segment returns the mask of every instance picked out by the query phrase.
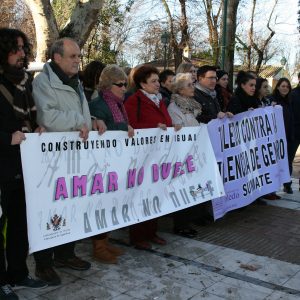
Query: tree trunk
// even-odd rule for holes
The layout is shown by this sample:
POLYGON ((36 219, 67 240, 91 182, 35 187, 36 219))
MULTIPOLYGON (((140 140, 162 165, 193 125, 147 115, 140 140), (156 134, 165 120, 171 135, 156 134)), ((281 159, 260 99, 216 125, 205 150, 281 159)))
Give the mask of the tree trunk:
POLYGON ((78 0, 69 20, 61 32, 59 32, 53 11, 49 0, 25 0, 31 11, 35 23, 37 47, 36 61, 47 61, 47 52, 50 45, 59 37, 72 37, 78 42, 80 47, 82 47, 88 38, 90 33, 97 21, 97 18, 105 0, 78 0))
POLYGON ((228 0, 228 7, 226 23, 227 23, 226 39, 225 56, 224 68, 229 74, 229 85, 232 89, 233 85, 233 79, 234 63, 235 41, 237 11, 240 0, 228 0))
POLYGON ((65 26, 60 33, 60 37, 71 37, 75 39, 78 43, 81 48, 85 43, 88 38, 91 31, 94 27, 97 21, 98 16, 100 12, 105 0, 82 0, 78 1, 75 7, 69 20, 65 26))
POLYGON ((32 14, 35 25, 36 37, 37 46, 36 61, 40 61, 44 62, 48 59, 48 54, 47 52, 49 47, 53 42, 59 36, 58 29, 53 11, 49 0, 25 0, 32 14))

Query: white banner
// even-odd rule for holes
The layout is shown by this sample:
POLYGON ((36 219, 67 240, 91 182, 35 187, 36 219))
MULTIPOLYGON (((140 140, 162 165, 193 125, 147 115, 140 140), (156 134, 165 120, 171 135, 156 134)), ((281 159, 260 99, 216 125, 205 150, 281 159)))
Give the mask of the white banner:
POLYGON ((28 230, 30 253, 47 248, 98 234, 154 218, 204 202, 224 195, 223 186, 207 131, 207 125, 197 127, 185 128, 175 133, 172 127, 165 131, 158 129, 135 130, 135 138, 128 138, 127 133, 119 131, 110 131, 101 136, 96 132, 91 132, 87 141, 83 143, 78 136, 78 132, 61 133, 27 134, 26 141, 21 144, 21 152, 26 195, 28 230))

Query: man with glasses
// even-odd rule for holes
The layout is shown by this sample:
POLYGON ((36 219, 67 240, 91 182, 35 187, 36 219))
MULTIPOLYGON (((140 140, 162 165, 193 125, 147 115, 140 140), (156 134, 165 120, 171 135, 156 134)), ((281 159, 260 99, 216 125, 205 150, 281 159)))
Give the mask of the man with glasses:
POLYGON ((198 122, 207 123, 211 120, 217 118, 222 118, 226 115, 222 111, 217 99, 217 94, 215 90, 217 79, 216 72, 216 68, 208 65, 204 65, 199 68, 197 72, 197 81, 195 85, 195 94, 194 99, 202 105, 202 114, 197 117, 198 122))
MULTIPOLYGON (((81 56, 80 48, 76 42, 68 37, 55 41, 50 50, 50 54, 51 62, 47 62, 44 66, 43 71, 37 76, 33 82, 33 95, 37 108, 37 118, 38 124, 45 127, 48 132, 79 131, 79 136, 85 141, 88 137, 89 132, 92 128, 92 124, 88 104, 79 80, 78 74, 81 56)), ((62 282, 53 268, 53 263, 55 267, 64 267, 76 270, 88 270, 92 264, 81 259, 75 255, 75 243, 73 242, 34 253, 34 257, 36 262, 36 276, 45 281, 50 285, 58 285, 62 282)), ((102 120, 97 120, 93 122, 93 128, 102 133, 107 129, 102 120)))

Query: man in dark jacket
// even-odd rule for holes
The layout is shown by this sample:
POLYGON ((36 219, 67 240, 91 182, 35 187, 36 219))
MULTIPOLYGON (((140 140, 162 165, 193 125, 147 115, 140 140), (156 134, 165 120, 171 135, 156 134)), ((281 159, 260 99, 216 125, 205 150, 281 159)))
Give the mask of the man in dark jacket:
POLYGON ((28 269, 26 263, 28 248, 25 195, 22 172, 20 149, 19 145, 25 140, 25 136, 24 132, 32 132, 35 128, 35 109, 34 102, 31 95, 31 85, 28 74, 24 71, 27 64, 27 60, 30 50, 30 46, 27 38, 23 32, 14 29, 2 28, 0 31, 0 167, 1 206, 3 213, 0 219, 0 299, 18 299, 18 297, 11 288, 11 286, 17 286, 35 288, 45 287, 47 285, 40 281, 32 279, 28 274, 28 269), (6 223, 6 248, 4 245, 4 237, 3 230, 6 223))
POLYGON ((216 69, 214 66, 204 65, 199 68, 197 72, 197 81, 195 85, 195 93, 194 97, 202 106, 202 114, 197 118, 198 122, 207 123, 213 119, 218 118, 222 118, 226 115, 222 111, 217 99, 217 94, 215 90, 216 82, 217 82, 216 69))

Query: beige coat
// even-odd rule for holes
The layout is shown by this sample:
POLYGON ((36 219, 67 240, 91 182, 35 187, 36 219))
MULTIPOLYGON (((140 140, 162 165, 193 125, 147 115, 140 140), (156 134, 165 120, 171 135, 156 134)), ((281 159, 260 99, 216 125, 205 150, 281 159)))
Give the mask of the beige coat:
POLYGON ((74 89, 67 85, 64 85, 62 82, 54 72, 48 62, 44 66, 43 71, 33 80, 33 97, 35 101, 37 109, 37 121, 39 125, 45 127, 48 132, 79 131, 85 123, 91 130, 91 118, 87 101, 84 95, 81 85, 79 85, 80 97, 74 89))

